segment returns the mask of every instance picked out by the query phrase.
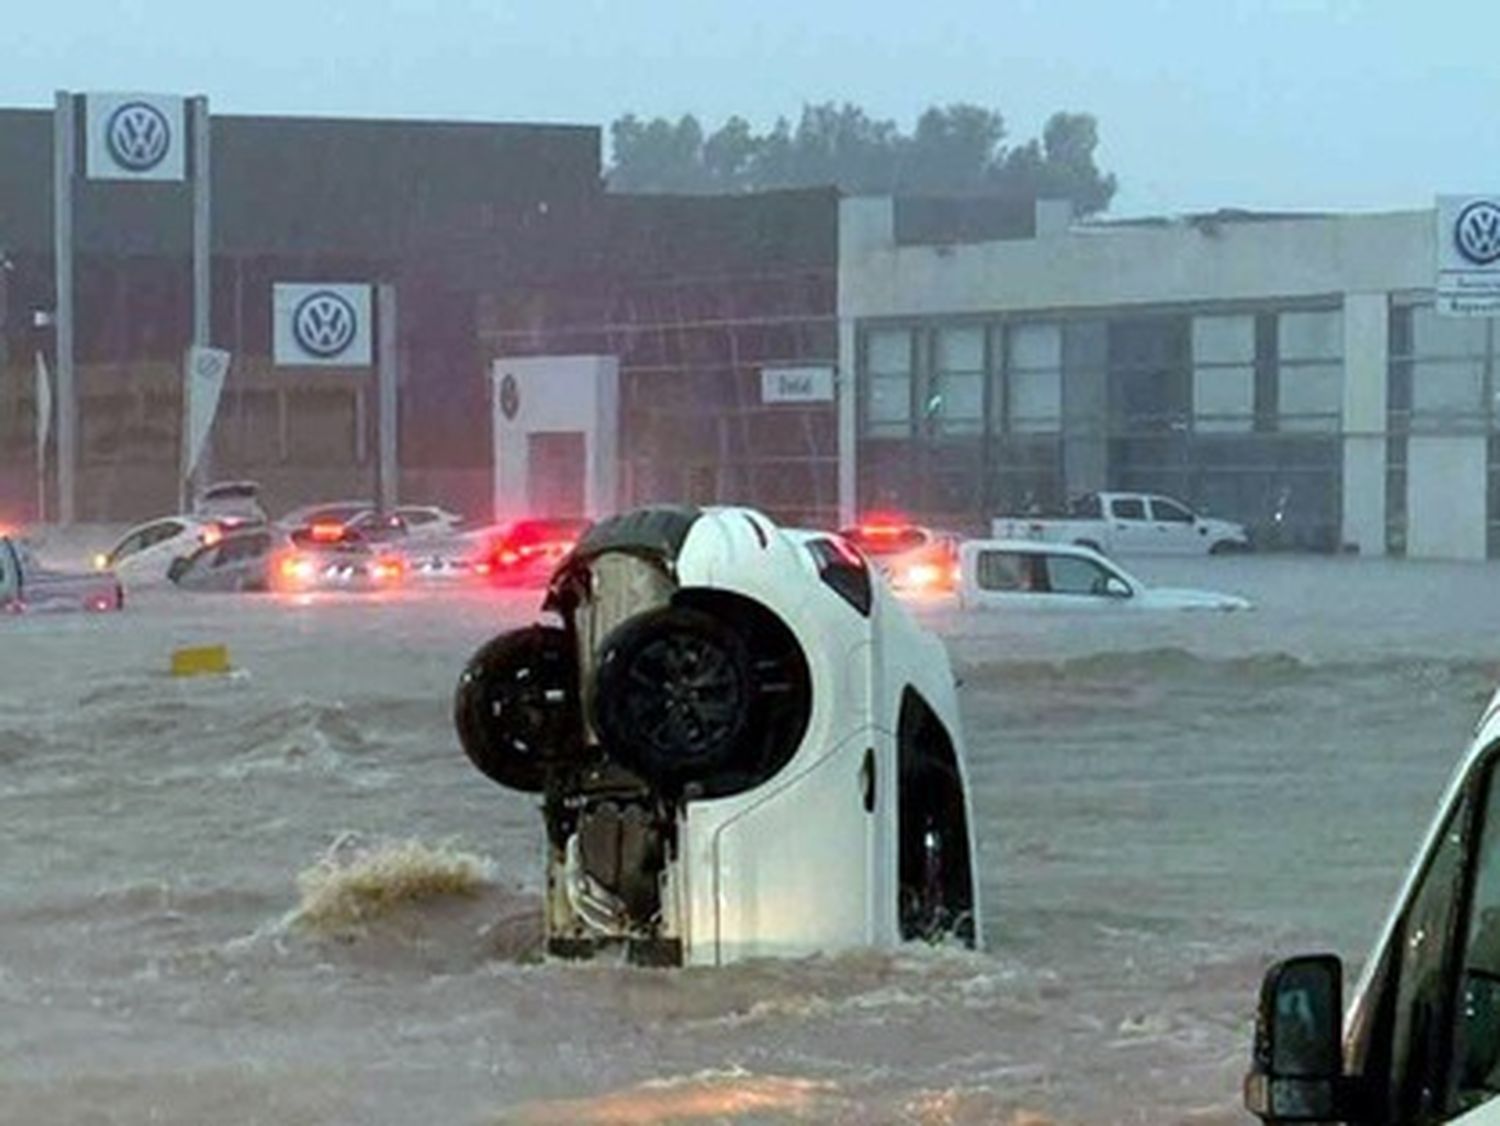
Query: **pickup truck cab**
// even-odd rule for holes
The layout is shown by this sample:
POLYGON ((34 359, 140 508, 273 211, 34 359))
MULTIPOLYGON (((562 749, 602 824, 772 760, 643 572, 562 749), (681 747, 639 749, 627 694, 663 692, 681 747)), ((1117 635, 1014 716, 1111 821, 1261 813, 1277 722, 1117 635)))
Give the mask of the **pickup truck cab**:
POLYGON ((1156 494, 1121 492, 1095 492, 1074 499, 1065 516, 1027 515, 994 518, 991 532, 996 539, 1034 539, 1077 544, 1110 554, 1202 555, 1250 550, 1249 536, 1243 525, 1199 515, 1182 502, 1156 494))
POLYGON ((27 613, 50 611, 106 611, 123 608, 123 590, 112 572, 70 573, 55 571, 42 567, 23 542, 0 535, 0 612, 27 613))
POLYGON ((1266 1123, 1333 1122, 1353 1124, 1500 1124, 1500 774, 1500 696, 1498 692, 1484 711, 1468 751, 1451 780, 1345 1011, 1342 1005, 1342 965, 1336 956, 1325 954, 1293 958, 1271 967, 1262 989, 1251 1067, 1244 1089, 1246 1108, 1266 1123))

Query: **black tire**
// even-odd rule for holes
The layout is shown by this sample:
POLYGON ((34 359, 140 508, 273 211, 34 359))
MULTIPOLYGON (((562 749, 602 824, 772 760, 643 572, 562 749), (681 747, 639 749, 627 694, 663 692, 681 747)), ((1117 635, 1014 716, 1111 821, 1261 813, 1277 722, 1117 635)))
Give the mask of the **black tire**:
POLYGON ((753 743, 751 716, 754 689, 751 659, 742 636, 716 616, 694 609, 670 606, 639 614, 618 626, 601 644, 592 707, 593 724, 608 755, 670 794, 693 782, 702 782, 736 768, 753 743))
POLYGON ((478 650, 461 674, 454 701, 454 718, 459 740, 468 758, 482 774, 506 788, 532 793, 544 790, 550 768, 580 752, 582 741, 575 654, 566 632, 558 627, 536 625, 499 635, 478 650))

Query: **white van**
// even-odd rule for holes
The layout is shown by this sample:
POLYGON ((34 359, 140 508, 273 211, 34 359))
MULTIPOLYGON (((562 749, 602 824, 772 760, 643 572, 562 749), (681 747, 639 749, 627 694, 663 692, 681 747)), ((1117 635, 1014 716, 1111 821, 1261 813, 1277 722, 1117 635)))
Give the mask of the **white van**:
POLYGON ((542 795, 547 838, 545 930, 551 955, 583 958, 614 948, 638 963, 700 965, 946 938, 971 946, 981 941, 969 800, 954 680, 943 645, 914 624, 859 552, 831 533, 783 531, 754 510, 671 508, 642 509, 594 524, 554 575, 545 604, 560 621, 505 633, 480 649, 462 675, 454 707, 463 748, 483 774, 507 787, 542 795))
POLYGON ((1269 970, 1262 988, 1251 1070, 1245 1085, 1245 1106, 1266 1123, 1333 1122, 1356 1124, 1500 1124, 1500 783, 1500 695, 1498 691, 1484 712, 1468 752, 1454 776, 1345 1012, 1341 1002, 1342 963, 1333 955, 1311 955, 1282 962, 1269 970))

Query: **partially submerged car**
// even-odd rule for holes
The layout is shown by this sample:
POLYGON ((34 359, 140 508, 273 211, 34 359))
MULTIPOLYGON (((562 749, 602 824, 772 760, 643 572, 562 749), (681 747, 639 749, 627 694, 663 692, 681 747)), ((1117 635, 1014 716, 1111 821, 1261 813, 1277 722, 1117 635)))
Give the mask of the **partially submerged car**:
POLYGON ((1343 1008, 1343 967, 1336 955, 1316 953, 1275 964, 1264 977, 1245 1097, 1246 1109, 1267 1123, 1456 1123, 1484 1126, 1500 1123, 1500 773, 1500 695, 1497 691, 1482 714, 1467 751, 1453 775, 1372 952, 1365 960, 1348 1009, 1343 1008))
POLYGON ((215 482, 205 487, 195 500, 193 514, 203 519, 217 522, 223 531, 227 531, 241 527, 265 524, 268 517, 260 502, 260 487, 257 482, 245 480, 215 482))
POLYGON ((459 679, 454 718, 463 748, 479 771, 505 787, 541 796, 547 838, 545 931, 550 954, 578 958, 616 949, 639 963, 714 965, 759 956, 791 956, 924 939, 981 942, 971 817, 954 680, 941 642, 919 629, 851 546, 832 533, 781 530, 754 510, 673 508, 640 509, 593 525, 553 577, 543 606, 558 620, 504 633, 478 650, 459 679))
POLYGON ((1242 610, 1251 608, 1251 602, 1237 595, 1198 590, 1152 587, 1092 549, 1075 545, 1029 540, 975 540, 964 543, 960 551, 960 600, 966 608, 1059 610, 1097 610, 1115 608, 1154 610, 1242 610))
POLYGON ((894 591, 905 593, 952 593, 958 582, 960 536, 955 533, 936 530, 887 515, 871 515, 858 524, 840 531, 840 536, 860 549, 885 576, 894 591))
POLYGON ((123 609, 124 592, 117 578, 111 572, 72 573, 52 570, 42 566, 24 542, 7 536, 0 536, 0 612, 93 611, 99 612, 123 609))
POLYGON ((164 583, 175 559, 192 554, 200 547, 218 542, 224 535, 223 525, 216 519, 194 515, 174 515, 146 522, 130 529, 107 551, 95 556, 93 561, 96 571, 111 572, 127 586, 164 583))
POLYGON ((250 528, 227 536, 175 561, 167 577, 181 589, 202 591, 299 593, 326 590, 364 590, 387 589, 400 584, 407 573, 405 560, 365 542, 357 532, 345 530, 338 540, 330 542, 302 532, 285 537, 269 528, 250 528))

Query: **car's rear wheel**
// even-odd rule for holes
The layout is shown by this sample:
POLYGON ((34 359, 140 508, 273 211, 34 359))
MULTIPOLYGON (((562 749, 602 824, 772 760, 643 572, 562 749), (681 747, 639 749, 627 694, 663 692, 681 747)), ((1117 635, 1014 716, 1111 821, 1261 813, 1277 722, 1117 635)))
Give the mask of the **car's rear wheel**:
POLYGON ((480 772, 504 787, 526 792, 543 791, 550 767, 580 751, 582 740, 575 657, 568 634, 558 627, 536 625, 502 634, 484 645, 473 657, 461 675, 454 706, 456 728, 465 753, 480 772))
POLYGON ((594 725, 608 754, 668 792, 734 768, 752 740, 751 707, 755 694, 752 661, 745 642, 736 631, 715 616, 687 607, 667 606, 640 614, 619 625, 601 644, 592 707, 594 725))

